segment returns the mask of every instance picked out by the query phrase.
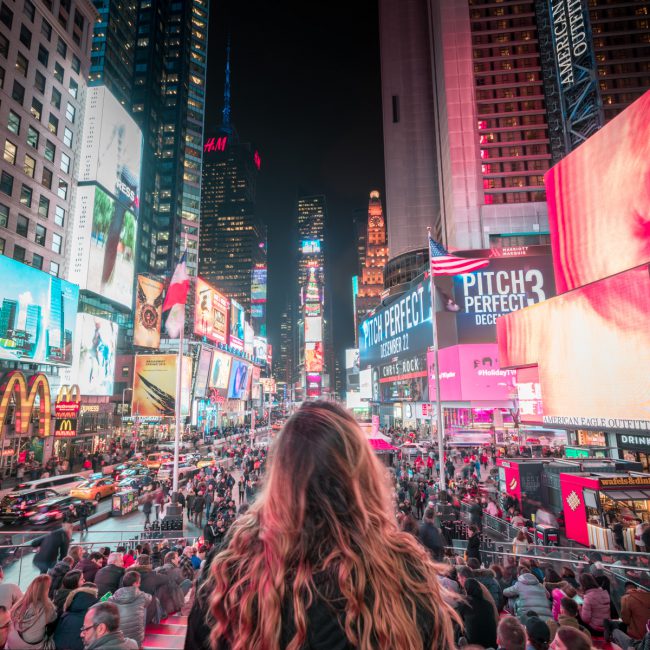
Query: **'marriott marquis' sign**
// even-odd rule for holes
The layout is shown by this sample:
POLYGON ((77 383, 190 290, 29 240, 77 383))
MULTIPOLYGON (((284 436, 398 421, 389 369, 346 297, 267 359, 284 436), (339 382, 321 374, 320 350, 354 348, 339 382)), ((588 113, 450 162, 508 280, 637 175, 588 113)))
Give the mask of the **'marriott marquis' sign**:
POLYGON ((364 368, 370 365, 375 367, 394 360, 423 353, 432 343, 431 304, 429 280, 425 279, 412 287, 391 304, 379 310, 359 326, 359 336, 360 367, 364 368))
POLYGON ((550 4, 555 46, 555 52, 560 82, 563 88, 570 87, 575 83, 574 70, 574 64, 589 51, 583 4, 583 0, 551 0, 550 4))

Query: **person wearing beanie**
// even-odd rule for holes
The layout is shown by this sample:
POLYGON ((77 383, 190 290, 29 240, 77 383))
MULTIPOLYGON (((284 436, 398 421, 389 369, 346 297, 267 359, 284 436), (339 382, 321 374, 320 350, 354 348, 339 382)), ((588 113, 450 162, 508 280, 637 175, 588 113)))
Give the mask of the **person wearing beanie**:
POLYGON ((546 622, 538 617, 532 616, 527 619, 525 625, 527 637, 527 641, 526 650, 548 650, 551 638, 549 628, 546 622))

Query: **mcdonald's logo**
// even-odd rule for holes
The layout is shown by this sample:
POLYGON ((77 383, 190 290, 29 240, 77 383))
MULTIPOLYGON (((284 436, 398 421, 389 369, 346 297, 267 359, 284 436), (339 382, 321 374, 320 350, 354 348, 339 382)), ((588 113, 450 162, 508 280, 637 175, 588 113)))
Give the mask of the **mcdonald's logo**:
POLYGON ((57 424, 57 430, 60 431, 72 431, 72 421, 69 419, 64 419, 66 420, 62 420, 60 424, 57 424))
POLYGON ((51 397, 49 383, 46 375, 39 373, 32 376, 27 381, 22 372, 15 370, 6 374, 0 386, 0 422, 4 423, 8 414, 11 397, 14 396, 15 412, 15 431, 17 435, 28 435, 31 416, 37 396, 40 397, 38 411, 39 416, 38 423, 38 434, 43 437, 49 436, 51 432, 51 397))
POLYGON ((55 437, 72 437, 76 436, 77 424, 77 419, 65 418, 63 419, 57 418, 55 429, 55 437))
POLYGON ((61 386, 56 399, 56 403, 63 402, 72 402, 81 403, 81 395, 79 386, 76 384, 71 385, 73 386, 63 385, 61 386))

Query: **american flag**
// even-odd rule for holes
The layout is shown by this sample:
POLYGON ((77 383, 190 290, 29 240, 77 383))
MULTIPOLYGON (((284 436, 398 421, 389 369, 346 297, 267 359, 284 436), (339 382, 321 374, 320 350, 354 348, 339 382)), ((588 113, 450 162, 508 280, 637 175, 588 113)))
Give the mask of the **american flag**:
POLYGON ((449 254, 447 250, 439 243, 429 237, 430 263, 431 273, 434 275, 444 275, 451 276, 459 274, 471 273, 486 267, 489 263, 489 259, 468 258, 460 257, 449 254))

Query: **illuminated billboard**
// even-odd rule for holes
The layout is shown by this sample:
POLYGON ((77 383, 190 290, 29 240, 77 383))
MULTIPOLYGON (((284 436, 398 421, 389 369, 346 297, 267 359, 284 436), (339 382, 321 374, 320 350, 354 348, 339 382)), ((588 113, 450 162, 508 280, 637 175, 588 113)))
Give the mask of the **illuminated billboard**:
POLYGON ((243 351, 244 347, 245 333, 245 310, 236 300, 230 299, 230 316, 229 339, 229 344, 234 348, 243 351))
POLYGON ((228 328, 229 300, 202 279, 197 278, 195 296, 194 325, 194 333, 216 343, 226 344, 228 340, 228 328))
POLYGON ((267 358, 268 350, 268 345, 266 337, 255 336, 253 343, 253 358, 261 361, 266 362, 267 358))
POLYGON ((304 321, 305 325, 305 343, 315 343, 323 340, 323 326, 322 317, 306 317, 304 321))
POLYGON ((73 358, 73 341, 75 334, 79 290, 77 286, 0 254, 0 359, 71 366, 73 358))
POLYGON ((72 380, 79 385, 82 395, 103 396, 113 395, 118 325, 109 320, 86 313, 79 313, 77 317, 75 350, 72 376, 72 380))
POLYGON ((244 327, 244 353, 252 357, 254 350, 254 331, 252 326, 245 320, 244 327))
POLYGON ((347 370, 354 369, 359 370, 359 351, 358 347, 353 349, 346 349, 345 352, 346 364, 345 366, 347 370))
POLYGON ((214 349, 213 354, 208 386, 214 388, 220 391, 225 391, 228 387, 228 380, 229 380, 231 364, 233 357, 223 352, 214 349))
POLYGON ((233 358, 228 388, 228 398, 235 399, 245 399, 247 391, 249 387, 249 375, 251 366, 243 361, 233 358))
POLYGON ((203 346, 198 359, 195 377, 194 392, 195 397, 204 397, 206 394, 211 367, 212 357, 212 349, 203 346))
POLYGON ((301 252, 304 254, 312 254, 321 253, 321 240, 303 240, 301 243, 301 252))
POLYGON ((305 370, 308 372, 323 372, 323 349, 322 342, 314 342, 305 344, 305 370))
MULTIPOLYGON (((134 416, 159 417, 171 417, 175 416, 177 364, 178 357, 175 353, 164 355, 136 355, 134 367, 134 377, 132 401, 132 412, 134 416)), ((181 415, 189 415, 190 393, 192 375, 192 357, 183 357, 181 385, 181 415)))
POLYGON ((137 282, 136 301, 134 319, 134 345, 151 348, 160 348, 160 332, 162 313, 162 304, 164 297, 164 284, 160 281, 139 274, 137 282))
POLYGON ((266 265, 256 264, 252 271, 251 292, 251 304, 265 303, 267 299, 267 276, 268 274, 266 265))
POLYGON ((315 373, 307 373, 306 378, 306 391, 307 397, 317 397, 321 395, 322 391, 322 375, 315 373))

